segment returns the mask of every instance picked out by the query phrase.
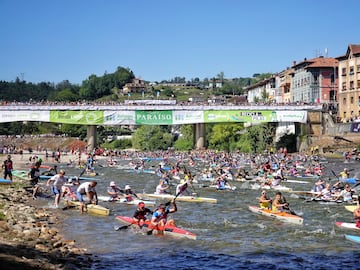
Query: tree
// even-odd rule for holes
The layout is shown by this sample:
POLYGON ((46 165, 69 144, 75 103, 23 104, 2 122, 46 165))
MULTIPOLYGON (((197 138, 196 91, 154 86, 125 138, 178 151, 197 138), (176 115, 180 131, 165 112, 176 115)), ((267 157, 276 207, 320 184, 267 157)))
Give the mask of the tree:
POLYGON ((230 124, 224 123, 220 123, 222 124, 216 124, 213 126, 209 142, 209 147, 215 149, 219 150, 232 151, 231 146, 234 146, 233 142, 236 142, 240 135, 241 131, 243 128, 243 124, 241 123, 234 123, 230 124))
POLYGON ((135 148, 143 151, 166 150, 172 146, 172 137, 171 133, 166 132, 168 128, 159 126, 142 126, 137 129, 132 138, 132 144, 135 148))

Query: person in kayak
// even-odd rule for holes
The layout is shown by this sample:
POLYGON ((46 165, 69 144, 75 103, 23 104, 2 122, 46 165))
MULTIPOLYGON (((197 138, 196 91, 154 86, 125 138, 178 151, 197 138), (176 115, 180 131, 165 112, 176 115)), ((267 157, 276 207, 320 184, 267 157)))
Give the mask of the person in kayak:
POLYGON ((142 227, 144 223, 147 219, 147 214, 151 214, 152 216, 153 212, 153 211, 149 210, 151 209, 145 207, 145 203, 144 202, 140 202, 138 203, 138 207, 135 211, 133 216, 133 220, 138 223, 139 227, 142 227))
POLYGON ((356 227, 359 228, 360 228, 360 208, 356 208, 353 213, 354 219, 355 219, 356 227))
POLYGON ((133 192, 130 185, 125 185, 125 189, 124 194, 126 201, 129 202, 133 200, 134 200, 133 197, 134 195, 137 199, 138 197, 135 192, 133 192))
POLYGON ((114 181, 111 181, 109 187, 107 188, 107 192, 110 198, 109 197, 109 201, 113 201, 120 200, 121 198, 121 194, 125 192, 120 188, 118 187, 114 181))
POLYGON ((165 194, 169 193, 167 191, 168 188, 169 190, 169 185, 166 185, 163 180, 160 180, 159 183, 156 188, 155 194, 165 194))
POLYGON ((259 207, 262 209, 271 209, 272 200, 267 196, 267 192, 264 190, 262 190, 261 195, 259 199, 259 207))
POLYGON ((155 228, 163 227, 166 225, 172 226, 176 226, 175 223, 176 222, 172 219, 168 219, 168 214, 173 213, 174 213, 177 211, 177 207, 175 202, 174 200, 170 202, 172 203, 173 207, 170 208, 168 207, 164 204, 160 204, 158 208, 153 214, 151 220, 151 225, 155 228))
POLYGON ((277 192, 273 201, 272 202, 272 211, 275 212, 284 212, 287 208, 288 210, 288 203, 284 202, 283 197, 282 199, 282 194, 281 192, 277 192))

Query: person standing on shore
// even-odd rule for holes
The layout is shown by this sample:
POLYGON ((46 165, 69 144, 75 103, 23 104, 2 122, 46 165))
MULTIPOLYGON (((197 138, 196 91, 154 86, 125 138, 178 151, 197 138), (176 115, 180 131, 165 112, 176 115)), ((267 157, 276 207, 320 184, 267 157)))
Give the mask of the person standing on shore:
POLYGON ((96 205, 98 204, 97 192, 96 192, 95 188, 97 184, 97 181, 92 181, 90 182, 85 182, 81 184, 78 188, 76 192, 77 198, 81 204, 80 207, 80 212, 83 213, 84 211, 85 205, 85 201, 83 196, 86 195, 90 202, 96 205))
POLYGON ((60 170, 59 173, 51 177, 47 182, 47 186, 50 186, 50 183, 53 182, 52 189, 53 192, 55 196, 54 204, 55 208, 59 208, 58 207, 60 200, 61 195, 62 187, 67 181, 66 177, 65 176, 65 172, 64 170, 60 170))
POLYGON ((2 167, 4 170, 4 179, 6 179, 8 175, 11 182, 12 180, 12 176, 13 164, 13 160, 12 162, 11 157, 9 154, 7 157, 7 160, 5 160, 2 166, 2 167))
POLYGON ((34 166, 34 168, 33 166, 28 174, 28 175, 30 178, 30 183, 33 188, 33 192, 32 196, 33 200, 35 200, 37 199, 37 195, 38 187, 39 189, 38 183, 40 176, 40 163, 38 162, 36 162, 34 166))

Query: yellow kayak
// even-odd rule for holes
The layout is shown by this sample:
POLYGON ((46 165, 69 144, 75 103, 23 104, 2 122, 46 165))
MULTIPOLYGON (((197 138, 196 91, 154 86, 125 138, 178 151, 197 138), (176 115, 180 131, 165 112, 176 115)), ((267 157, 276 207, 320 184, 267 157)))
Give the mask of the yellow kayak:
MULTIPOLYGON (((110 214, 110 209, 104 207, 99 205, 91 204, 86 204, 85 211, 90 214, 100 215, 107 216, 110 214)), ((64 201, 67 207, 72 206, 79 208, 80 206, 80 202, 78 201, 64 200, 64 201)))

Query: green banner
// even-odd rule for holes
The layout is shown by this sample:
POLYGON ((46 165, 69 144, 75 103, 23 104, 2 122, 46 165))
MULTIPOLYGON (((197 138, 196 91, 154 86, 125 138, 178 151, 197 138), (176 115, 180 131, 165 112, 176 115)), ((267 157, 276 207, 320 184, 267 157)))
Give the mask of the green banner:
POLYGON ((64 123, 71 124, 93 125, 102 125, 104 122, 104 111, 50 111, 50 122, 64 123))
POLYGON ((216 110, 211 111, 204 111, 204 123, 237 122, 259 123, 262 122, 277 122, 277 118, 276 111, 254 110, 222 110, 224 111, 216 110))
POLYGON ((138 110, 140 111, 135 111, 135 124, 144 125, 172 125, 173 123, 172 111, 170 110, 156 111, 144 111, 138 110))

